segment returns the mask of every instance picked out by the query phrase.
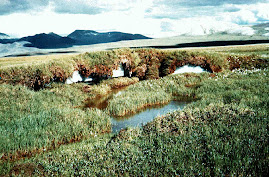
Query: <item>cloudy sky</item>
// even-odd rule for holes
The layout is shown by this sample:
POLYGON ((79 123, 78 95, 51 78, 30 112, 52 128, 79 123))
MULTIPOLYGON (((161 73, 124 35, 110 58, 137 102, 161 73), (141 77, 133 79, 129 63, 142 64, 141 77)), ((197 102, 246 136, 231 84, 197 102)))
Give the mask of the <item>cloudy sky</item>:
POLYGON ((41 33, 53 32, 63 35, 68 34, 77 29, 84 29, 95 30, 99 32, 118 31, 132 33, 138 33, 153 37, 161 37, 174 36, 183 34, 194 35, 208 34, 214 32, 222 31, 235 32, 250 35, 255 32, 247 25, 269 22, 269 0, 0 0, 0 32, 19 37, 41 33))

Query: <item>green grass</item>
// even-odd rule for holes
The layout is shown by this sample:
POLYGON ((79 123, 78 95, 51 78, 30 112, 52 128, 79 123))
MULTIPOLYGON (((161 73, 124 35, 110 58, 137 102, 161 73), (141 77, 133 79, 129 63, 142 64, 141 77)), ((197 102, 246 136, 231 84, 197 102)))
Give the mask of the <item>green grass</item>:
POLYGON ((46 63, 21 66, 0 67, 0 74, 8 84, 0 84, 0 158, 0 175, 45 176, 190 176, 264 176, 269 173, 268 156, 269 152, 268 141, 269 93, 268 64, 267 59, 254 55, 249 56, 245 55, 231 56, 228 49, 226 54, 215 51, 170 51, 147 49, 140 49, 134 50, 125 49, 85 54, 73 59, 50 60, 46 63), (110 115, 122 115, 134 112, 143 107, 156 104, 166 103, 174 99, 194 99, 195 101, 182 109, 156 118, 142 128, 129 128, 114 135, 107 132, 111 130, 110 115), (80 67, 80 72, 106 74, 122 60, 127 60, 128 67, 141 79, 152 79, 138 82, 138 78, 118 78, 110 80, 104 80, 100 84, 91 86, 84 84, 65 85, 60 83, 51 83, 52 80, 58 81, 68 76, 71 71, 80 67), (106 110, 84 109, 86 100, 97 95, 107 95, 112 89, 131 85, 119 95, 112 97, 106 110), (210 68, 223 71, 218 73, 185 74, 171 75, 161 78, 160 75, 166 75, 172 72, 176 66, 194 63, 200 65, 209 64, 210 68), (34 81, 40 81, 49 79, 44 90, 34 91, 17 83, 28 85, 34 81), (20 159, 29 155, 33 157, 20 159), (236 70, 230 71, 231 66, 236 70))
POLYGON ((199 74, 192 74, 172 75, 156 80, 151 80, 141 81, 134 85, 130 86, 124 91, 123 91, 121 95, 114 97, 109 101, 109 104, 106 110, 110 115, 119 116, 124 116, 128 114, 132 114, 138 112, 139 110, 149 106, 156 105, 164 104, 169 102, 172 100, 187 100, 185 99, 194 100, 195 98, 194 89, 199 86, 199 85, 204 78, 209 77, 209 73, 199 74))
POLYGON ((125 130, 114 136, 108 135, 103 135, 70 145, 62 146, 57 150, 39 155, 35 157, 14 163, 5 162, 2 166, 6 168, 5 173, 16 174, 16 173, 28 175, 28 173, 36 175, 77 176, 116 176, 120 175, 127 176, 174 176, 178 175, 185 176, 262 176, 268 174, 268 155, 269 151, 268 144, 268 88, 268 70, 258 70, 256 71, 241 71, 222 73, 213 78, 205 79, 197 90, 196 94, 200 99, 186 107, 183 111, 176 111, 155 119, 142 128, 130 129, 125 130), (34 167, 32 171, 25 169, 30 166, 34 167))
POLYGON ((97 97, 105 97, 105 96, 110 94, 115 89, 119 89, 136 83, 140 80, 139 79, 135 77, 131 78, 123 77, 119 77, 121 78, 115 78, 101 81, 101 83, 95 85, 89 86, 85 86, 84 89, 88 94, 88 99, 93 99, 97 97))
POLYGON ((1 122, 0 126, 1 130, 0 152, 5 154, 5 156, 17 156, 16 152, 29 153, 34 150, 46 148, 63 143, 67 143, 73 139, 82 139, 96 134, 110 131, 110 117, 97 109, 85 110, 79 109, 85 105, 84 101, 87 97, 83 91, 82 93, 82 85, 66 85, 58 84, 52 85, 52 89, 35 92, 26 88, 26 87, 1 84, 0 87, 1 96, 0 105, 0 114, 1 122))

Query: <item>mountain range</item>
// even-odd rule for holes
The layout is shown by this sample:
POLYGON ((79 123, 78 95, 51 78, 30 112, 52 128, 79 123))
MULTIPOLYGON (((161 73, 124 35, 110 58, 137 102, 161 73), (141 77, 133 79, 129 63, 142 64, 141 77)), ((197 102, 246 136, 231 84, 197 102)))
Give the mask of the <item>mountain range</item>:
POLYGON ((76 45, 84 45, 93 44, 104 43, 121 41, 126 40, 147 39, 151 39, 148 37, 144 36, 140 34, 133 34, 118 32, 113 32, 99 33, 95 31, 89 30, 77 30, 66 36, 74 40, 76 45))
POLYGON ((11 39, 7 34, 1 33, 0 34, 0 44, 9 44, 11 43, 24 41, 29 42, 23 45, 26 47, 33 47, 41 49, 45 49, 64 48, 71 47, 74 45, 86 45, 102 43, 114 42, 126 40, 147 39, 151 39, 148 37, 144 36, 140 34, 134 34, 118 32, 112 32, 100 33, 95 31, 89 30, 76 30, 70 34, 66 37, 63 37, 57 34, 53 33, 49 33, 47 34, 43 33, 32 36, 23 37, 18 39, 11 39))
POLYGON ((159 48, 171 48, 194 47, 200 47, 232 45, 243 45, 250 44, 269 43, 269 22, 250 26, 253 30, 255 34, 247 35, 239 32, 233 33, 228 31, 218 32, 213 32, 212 34, 196 35, 180 35, 171 37, 151 39, 145 36, 138 34, 134 34, 115 32, 100 33, 92 30, 76 30, 67 36, 63 36, 53 33, 44 34, 44 33, 28 36, 21 38, 13 38, 6 34, 0 32, 0 57, 16 56, 47 55, 57 53, 80 53, 99 50, 105 50, 117 48, 138 48, 142 47, 159 48), (99 44, 97 45, 91 45, 93 44, 99 44))

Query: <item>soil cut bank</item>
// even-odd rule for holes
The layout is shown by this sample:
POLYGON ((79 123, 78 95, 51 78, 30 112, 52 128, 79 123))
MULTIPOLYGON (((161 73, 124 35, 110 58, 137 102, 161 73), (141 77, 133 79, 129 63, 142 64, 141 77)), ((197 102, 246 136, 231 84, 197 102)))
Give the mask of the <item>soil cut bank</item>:
POLYGON ((268 66, 268 61, 254 55, 248 56, 240 56, 207 52, 174 51, 168 51, 153 49, 119 49, 115 50, 87 53, 61 59, 53 59, 42 61, 39 60, 35 61, 34 60, 26 65, 13 65, 2 67, 0 67, 0 71, 1 83, 17 84, 21 84, 36 90, 49 87, 52 82, 64 82, 73 75, 74 71, 77 71, 82 78, 90 78, 98 82, 104 79, 112 78, 113 74, 113 70, 117 70, 121 65, 124 72, 124 76, 133 77, 138 77, 140 80, 155 79, 174 73, 177 67, 188 65, 200 66, 202 68, 208 71, 215 73, 227 70, 232 70, 238 68, 243 68, 250 69, 254 67, 259 68, 268 66))

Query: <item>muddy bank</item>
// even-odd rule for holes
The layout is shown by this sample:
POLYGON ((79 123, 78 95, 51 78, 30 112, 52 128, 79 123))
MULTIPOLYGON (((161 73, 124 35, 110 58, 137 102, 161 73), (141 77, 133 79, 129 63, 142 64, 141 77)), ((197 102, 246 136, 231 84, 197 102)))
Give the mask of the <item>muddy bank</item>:
POLYGON ((112 88, 110 92, 107 94, 103 96, 101 95, 96 95, 96 96, 92 98, 88 98, 86 101, 86 103, 85 107, 88 108, 97 108, 101 110, 102 110, 106 109, 109 103, 109 100, 113 98, 113 96, 116 96, 122 93, 120 92, 124 90, 129 86, 124 86, 122 87, 116 88, 112 88))

